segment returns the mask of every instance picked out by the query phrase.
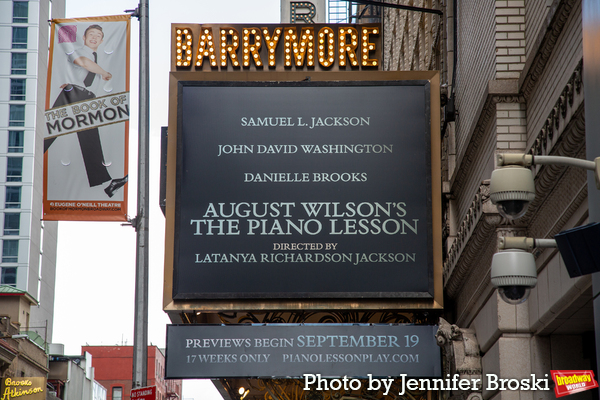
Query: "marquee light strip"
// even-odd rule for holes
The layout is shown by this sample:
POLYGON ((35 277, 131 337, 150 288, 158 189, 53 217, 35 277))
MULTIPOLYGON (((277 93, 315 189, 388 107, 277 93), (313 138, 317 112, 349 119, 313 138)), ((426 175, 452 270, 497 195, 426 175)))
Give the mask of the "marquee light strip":
POLYGON ((194 29, 189 26, 175 27, 175 69, 188 68, 193 64, 197 69, 201 69, 207 60, 211 68, 227 68, 229 60, 234 68, 249 68, 253 65, 261 70, 265 64, 274 69, 279 61, 287 68, 315 67, 317 62, 321 68, 330 69, 337 61, 340 67, 365 68, 379 67, 379 60, 373 57, 378 49, 373 39, 381 34, 378 26, 343 26, 335 28, 328 26, 321 26, 319 32, 315 34, 315 25, 299 27, 274 27, 271 32, 268 27, 254 27, 240 28, 242 35, 232 26, 217 27, 218 37, 213 36, 213 27, 208 26, 200 27, 198 42, 194 43, 194 29), (277 49, 281 38, 283 38, 283 48, 277 49), (196 49, 195 56, 192 57, 194 45, 196 49))

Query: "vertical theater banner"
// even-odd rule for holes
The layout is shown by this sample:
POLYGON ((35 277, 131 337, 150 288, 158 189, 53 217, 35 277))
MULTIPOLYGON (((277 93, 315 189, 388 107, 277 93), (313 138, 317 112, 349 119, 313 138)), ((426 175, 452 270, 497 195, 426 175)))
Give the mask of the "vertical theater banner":
POLYGON ((43 219, 48 220, 97 221, 125 221, 127 217, 128 137, 130 107, 129 88, 130 15, 52 20, 48 77, 44 125, 44 184, 43 219))

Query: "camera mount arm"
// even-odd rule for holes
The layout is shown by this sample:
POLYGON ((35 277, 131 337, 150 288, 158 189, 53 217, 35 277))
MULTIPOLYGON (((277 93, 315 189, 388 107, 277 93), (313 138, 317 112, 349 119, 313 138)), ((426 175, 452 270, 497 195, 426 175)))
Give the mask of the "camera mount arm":
POLYGON ((556 240, 552 239, 539 239, 524 237, 500 237, 499 239, 498 246, 499 250, 518 249, 529 251, 535 248, 556 248, 557 246, 556 240))
POLYGON ((575 167, 593 171, 595 176, 596 188, 600 190, 600 157, 596 157, 594 161, 585 160, 576 158, 559 156, 535 156, 531 154, 517 153, 499 153, 497 156, 497 164, 499 167, 513 165, 528 167, 535 165, 562 165, 575 167))

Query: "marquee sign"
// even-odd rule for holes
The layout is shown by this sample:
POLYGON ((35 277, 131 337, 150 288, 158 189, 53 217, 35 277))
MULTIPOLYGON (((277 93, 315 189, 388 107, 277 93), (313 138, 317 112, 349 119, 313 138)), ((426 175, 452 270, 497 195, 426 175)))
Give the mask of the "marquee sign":
MULTIPOLYGON (((178 309, 178 304, 197 308, 241 309, 256 300, 254 307, 280 307, 289 299, 302 299, 348 307, 347 298, 358 299, 364 308, 385 300, 396 307, 441 308, 441 220, 439 197, 439 129, 434 116, 438 79, 436 73, 371 73, 367 81, 343 80, 349 73, 311 73, 312 81, 286 81, 283 74, 267 73, 268 79, 257 81, 197 80, 198 74, 176 73, 177 108, 169 128, 165 310, 178 309)), ((201 78, 214 78, 219 72, 201 78)))
POLYGON ((381 29, 379 24, 367 24, 363 25, 343 24, 328 25, 322 24, 283 25, 263 24, 257 26, 200 24, 172 24, 172 45, 171 70, 176 71, 291 71, 377 70, 381 64, 381 29))
POLYGON ((186 325, 167 325, 167 348, 165 372, 166 379, 249 377, 287 377, 302 378, 305 374, 331 376, 365 377, 369 375, 379 377, 398 376, 403 373, 413 377, 436 377, 441 375, 440 349, 434 337, 438 326, 398 324, 285 324, 233 325, 184 324, 186 325))
POLYGON ((442 308, 439 112, 439 76, 436 72, 380 73, 382 37, 380 24, 266 24, 254 25, 177 23, 172 25, 169 135, 167 169, 167 223, 164 306, 166 311, 186 309, 235 310, 288 308, 290 298, 332 308, 349 307, 347 299, 360 299, 358 308, 385 307, 442 308))
POLYGON ((430 164, 429 85, 427 81, 399 82, 377 82, 345 83, 181 83, 178 140, 178 214, 176 222, 174 298, 286 297, 433 297, 433 267, 431 233, 430 164))

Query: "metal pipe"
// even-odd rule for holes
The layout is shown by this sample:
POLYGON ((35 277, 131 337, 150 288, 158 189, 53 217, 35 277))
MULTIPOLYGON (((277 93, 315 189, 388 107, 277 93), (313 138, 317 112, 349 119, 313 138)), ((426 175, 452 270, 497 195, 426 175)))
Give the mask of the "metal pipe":
POLYGON ((497 165, 499 166, 518 165, 528 167, 532 165, 559 165, 572 166, 589 170, 595 170, 596 164, 595 162, 576 158, 560 156, 535 156, 530 154, 516 153, 499 153, 497 156, 497 165))
POLYGON ((499 250, 518 249, 529 251, 535 248, 556 248, 557 246, 556 240, 552 239, 537 239, 525 237, 500 237, 499 239, 498 246, 499 250))
POLYGON ((571 166, 585 169, 590 170, 595 170, 595 162, 577 158, 558 156, 533 156, 533 165, 560 165, 571 166))
POLYGON ((538 248, 556 248, 557 244, 555 239, 535 239, 535 247, 538 248))
POLYGON ((132 383, 132 388, 145 387, 147 383, 148 335, 148 274, 149 270, 148 263, 148 229, 149 215, 147 203, 149 198, 149 66, 149 0, 141 0, 138 7, 138 18, 140 23, 139 84, 139 109, 138 172, 137 213, 134 226, 136 230, 136 265, 134 327, 134 337, 132 383))
POLYGON ((497 167, 508 166, 520 166, 529 167, 533 165, 558 165, 571 166, 593 171, 596 189, 600 190, 600 157, 597 157, 592 161, 576 158, 560 156, 535 156, 531 154, 517 153, 500 153, 496 155, 497 167))

